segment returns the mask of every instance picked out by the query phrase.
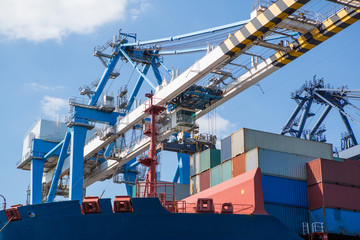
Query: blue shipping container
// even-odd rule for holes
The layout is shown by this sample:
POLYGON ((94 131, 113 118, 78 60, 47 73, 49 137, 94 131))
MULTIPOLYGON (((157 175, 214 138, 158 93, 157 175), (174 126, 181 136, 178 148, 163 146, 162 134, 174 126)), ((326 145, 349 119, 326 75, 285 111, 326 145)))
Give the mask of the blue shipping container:
POLYGON ((324 223, 324 230, 329 233, 348 235, 353 236, 360 235, 360 212, 348 211, 346 210, 327 208, 321 209, 312 210, 310 214, 311 218, 311 223, 316 222, 320 222, 324 223), (324 220, 324 214, 327 217, 324 220), (323 213, 325 209, 325 214, 323 213))
POLYGON ((296 232, 298 234, 302 235, 302 223, 305 222, 309 223, 309 211, 307 208, 303 208, 288 206, 281 205, 268 203, 265 203, 265 208, 266 212, 275 217, 276 217, 292 230, 296 232))
POLYGON ((308 207, 307 181, 303 181, 285 178, 272 176, 262 175, 262 183, 264 202, 300 207, 308 207))
POLYGON ((223 162, 232 158, 231 136, 229 136, 221 140, 221 162, 223 162))

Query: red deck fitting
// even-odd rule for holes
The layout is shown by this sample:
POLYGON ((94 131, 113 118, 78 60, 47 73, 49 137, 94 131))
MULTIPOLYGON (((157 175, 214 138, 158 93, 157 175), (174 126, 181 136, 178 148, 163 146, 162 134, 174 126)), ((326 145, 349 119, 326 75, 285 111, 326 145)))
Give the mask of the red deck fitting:
POLYGON ((85 197, 82 203, 82 209, 84 214, 101 213, 101 211, 99 203, 99 197, 92 197, 88 196, 90 197, 85 197))
POLYGON ((215 212, 214 207, 213 199, 211 198, 199 198, 197 201, 196 212, 199 213, 213 213, 215 212))
POLYGON ((115 213, 122 212, 133 212, 132 203, 130 196, 116 196, 114 202, 114 209, 115 213))
POLYGON ((8 220, 8 221, 12 221, 21 220, 22 219, 20 214, 17 208, 18 207, 24 206, 21 204, 17 204, 19 205, 12 205, 10 209, 6 209, 5 212, 6 216, 8 220))
POLYGON ((233 214, 233 207, 232 203, 223 203, 222 206, 221 213, 224 214, 233 214))

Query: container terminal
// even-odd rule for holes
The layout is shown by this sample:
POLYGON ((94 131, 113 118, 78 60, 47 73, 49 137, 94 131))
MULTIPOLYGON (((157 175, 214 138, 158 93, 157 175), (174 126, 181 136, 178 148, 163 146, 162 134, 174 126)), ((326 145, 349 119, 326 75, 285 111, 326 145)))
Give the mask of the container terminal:
POLYGON ((21 161, 16 164, 18 169, 30 171, 31 177, 27 205, 6 206, 6 196, 0 195, 5 205, 0 211, 0 239, 114 239, 118 238, 127 239, 267 239, 360 239, 360 149, 350 121, 360 124, 348 108, 359 110, 352 101, 360 97, 359 90, 326 85, 326 80, 316 77, 302 85, 291 97, 298 104, 281 130, 277 134, 244 127, 222 139, 217 139, 217 135, 200 132, 197 120, 275 72, 334 36, 360 19, 360 0, 331 0, 331 9, 322 14, 303 9, 311 0, 279 0, 275 1, 256 1, 249 19, 195 32, 147 41, 140 41, 136 34, 121 31, 103 45, 95 48, 93 54, 105 68, 101 78, 79 89, 81 97, 70 97, 69 102, 69 114, 64 122, 39 118, 24 137, 21 161), (341 138, 341 149, 334 148, 332 144, 326 143, 324 122, 330 111, 338 112, 345 131, 341 138), (86 188, 97 182, 107 180, 126 185, 127 195, 115 196, 111 199, 87 195, 86 188), (139 76, 132 91, 125 85, 114 95, 105 90, 112 80, 121 80, 120 72, 116 67, 119 63, 130 65, 139 76), (176 152, 178 164, 172 182, 160 180, 161 151, 176 152), (201 57, 182 73, 167 66, 165 61, 168 55, 202 53, 201 57), (324 106, 325 110, 317 115, 311 110, 314 105, 324 106), (307 129, 309 117, 317 118, 311 129, 307 129))

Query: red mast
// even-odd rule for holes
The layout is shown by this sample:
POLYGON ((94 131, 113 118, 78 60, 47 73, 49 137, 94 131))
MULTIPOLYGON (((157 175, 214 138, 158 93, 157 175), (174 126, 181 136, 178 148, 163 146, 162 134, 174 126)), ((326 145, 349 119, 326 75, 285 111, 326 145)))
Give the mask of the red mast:
POLYGON ((145 125, 144 129, 143 134, 150 137, 150 145, 147 157, 141 159, 140 162, 141 164, 146 166, 149 168, 146 179, 146 185, 145 189, 147 190, 148 197, 157 197, 157 193, 156 168, 157 163, 156 148, 157 143, 156 138, 157 134, 156 125, 156 116, 162 112, 167 108, 161 105, 154 105, 153 97, 153 93, 148 93, 144 95, 149 98, 149 104, 145 108, 145 112, 151 116, 150 126, 145 125))

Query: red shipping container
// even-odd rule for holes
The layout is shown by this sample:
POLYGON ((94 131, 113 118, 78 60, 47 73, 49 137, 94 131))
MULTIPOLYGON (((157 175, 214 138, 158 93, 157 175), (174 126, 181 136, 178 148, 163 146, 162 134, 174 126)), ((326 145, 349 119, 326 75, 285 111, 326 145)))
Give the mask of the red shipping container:
POLYGON ((322 182, 327 183, 334 183, 342 185, 356 186, 360 187, 360 162, 351 160, 344 160, 343 162, 331 160, 321 159, 320 158, 307 163, 307 180, 309 186, 322 182))
POLYGON ((203 191, 209 188, 210 188, 210 170, 208 170, 200 174, 200 191, 203 191))
POLYGON ((217 212, 221 211, 221 206, 223 203, 227 203, 231 202, 234 206, 234 214, 267 214, 264 208, 264 204, 262 188, 261 174, 260 167, 252 170, 241 175, 231 179, 205 190, 191 196, 182 200, 186 202, 186 212, 189 213, 194 212, 194 208, 196 205, 198 198, 212 198, 215 205, 215 209, 217 212))
POLYGON ((353 187, 349 186, 340 185, 327 183, 319 183, 308 187, 309 209, 312 210, 317 209, 323 207, 334 208, 338 208, 346 210, 351 210, 360 211, 360 188, 353 187))
POLYGON ((245 154, 242 154, 237 156, 232 159, 232 163, 233 167, 232 172, 232 177, 235 177, 244 173, 245 173, 245 154))

